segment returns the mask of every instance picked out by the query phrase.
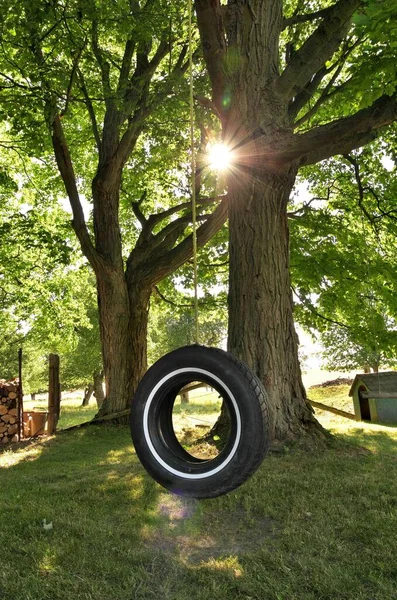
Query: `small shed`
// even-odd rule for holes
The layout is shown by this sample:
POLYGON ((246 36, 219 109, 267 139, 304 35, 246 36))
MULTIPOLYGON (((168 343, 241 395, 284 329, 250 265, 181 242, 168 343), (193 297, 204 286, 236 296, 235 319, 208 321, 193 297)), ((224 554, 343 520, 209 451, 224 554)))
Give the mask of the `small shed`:
POLYGON ((357 420, 368 421, 382 423, 397 423, 397 372, 392 371, 388 372, 374 373, 356 375, 348 395, 353 397, 354 409, 355 415, 357 420))

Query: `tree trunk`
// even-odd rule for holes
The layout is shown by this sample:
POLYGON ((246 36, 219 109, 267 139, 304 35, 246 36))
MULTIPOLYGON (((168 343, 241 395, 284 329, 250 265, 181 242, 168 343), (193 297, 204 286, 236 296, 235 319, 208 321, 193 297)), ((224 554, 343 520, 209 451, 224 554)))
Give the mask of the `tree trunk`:
POLYGON ((82 407, 88 406, 90 399, 94 390, 94 385, 91 383, 90 382, 86 388, 85 387, 84 395, 82 403, 82 407))
POLYGON ((189 392, 181 392, 181 404, 188 404, 189 402, 189 392))
POLYGON ((151 288, 137 279, 129 285, 132 289, 128 292, 126 279, 124 273, 115 272, 111 277, 103 278, 97 277, 98 301, 100 316, 100 326, 106 393, 103 403, 98 412, 98 416, 119 412, 128 408, 134 393, 147 368, 147 332, 148 310, 151 288))
POLYGON ((104 402, 105 396, 103 386, 103 380, 104 376, 103 371, 95 371, 93 374, 93 380, 94 384, 93 385, 94 394, 97 404, 99 410, 104 402))
POLYGON ((313 416, 313 410, 307 402, 298 359, 298 339, 293 322, 293 307, 289 269, 289 240, 287 216, 287 204, 296 173, 293 169, 275 172, 253 167, 246 171, 246 178, 244 182, 232 176, 229 187, 230 251, 230 274, 228 347, 233 354, 244 361, 259 377, 268 392, 272 418, 271 429, 274 439, 283 441, 300 437, 309 432, 317 432, 323 437, 322 429, 313 416))

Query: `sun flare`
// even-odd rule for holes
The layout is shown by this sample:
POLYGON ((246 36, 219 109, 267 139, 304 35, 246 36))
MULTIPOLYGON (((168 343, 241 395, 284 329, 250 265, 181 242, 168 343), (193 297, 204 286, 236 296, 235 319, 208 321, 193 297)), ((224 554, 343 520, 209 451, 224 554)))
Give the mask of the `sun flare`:
POLYGON ((217 143, 210 146, 208 154, 209 167, 215 170, 223 171, 230 167, 232 157, 229 148, 225 145, 221 143, 217 143))

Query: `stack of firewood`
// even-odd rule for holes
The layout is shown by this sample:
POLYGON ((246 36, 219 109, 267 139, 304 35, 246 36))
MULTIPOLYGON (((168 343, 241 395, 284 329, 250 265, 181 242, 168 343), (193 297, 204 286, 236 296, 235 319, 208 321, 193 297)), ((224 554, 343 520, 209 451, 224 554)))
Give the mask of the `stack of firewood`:
POLYGON ((18 433, 19 429, 17 401, 18 393, 18 381, 13 381, 8 383, 3 380, 0 380, 0 443, 5 444, 9 442, 13 442, 18 441, 18 433))

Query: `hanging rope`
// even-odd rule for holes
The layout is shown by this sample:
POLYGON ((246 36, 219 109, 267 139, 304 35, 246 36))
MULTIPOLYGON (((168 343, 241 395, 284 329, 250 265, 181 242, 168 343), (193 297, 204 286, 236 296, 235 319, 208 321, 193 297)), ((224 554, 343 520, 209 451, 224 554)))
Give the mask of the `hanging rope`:
POLYGON ((193 77, 193 36, 192 15, 193 9, 192 4, 192 0, 188 0, 188 26, 189 48, 189 70, 190 98, 189 102, 190 106, 190 133, 191 167, 191 192, 192 222, 193 262, 194 307, 194 315, 195 325, 194 330, 195 336, 195 343, 199 344, 199 325, 198 302, 198 278, 197 255, 197 227, 196 204, 196 167, 195 150, 194 127, 194 100, 193 77))

